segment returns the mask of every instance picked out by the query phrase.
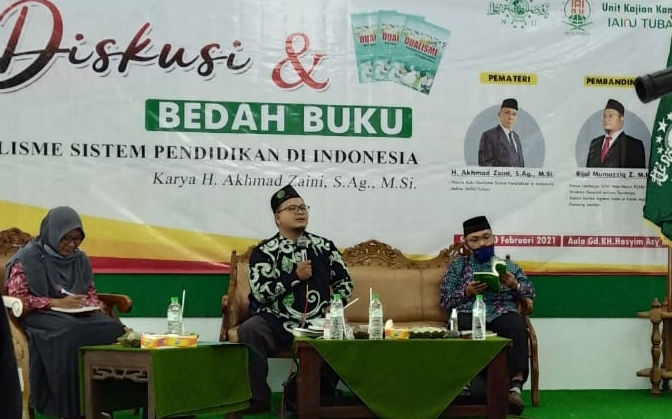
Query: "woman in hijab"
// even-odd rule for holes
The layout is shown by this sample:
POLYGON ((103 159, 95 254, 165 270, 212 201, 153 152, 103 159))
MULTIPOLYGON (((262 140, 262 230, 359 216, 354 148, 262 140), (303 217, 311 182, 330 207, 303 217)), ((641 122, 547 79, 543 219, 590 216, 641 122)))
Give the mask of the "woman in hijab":
POLYGON ((78 347, 113 343, 125 330, 119 321, 99 312, 100 301, 93 283, 93 274, 89 259, 78 247, 85 237, 80 216, 71 207, 57 207, 50 210, 41 223, 39 235, 16 253, 8 262, 5 277, 5 284, 9 295, 23 299, 26 313, 19 321, 29 337, 29 350, 30 406, 41 414, 65 418, 80 418, 78 347))

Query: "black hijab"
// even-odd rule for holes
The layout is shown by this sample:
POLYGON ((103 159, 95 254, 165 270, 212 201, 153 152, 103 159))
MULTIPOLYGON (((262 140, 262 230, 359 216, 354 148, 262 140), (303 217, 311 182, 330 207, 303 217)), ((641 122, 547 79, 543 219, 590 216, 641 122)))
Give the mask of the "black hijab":
POLYGON ((84 232, 80 218, 76 211, 69 207, 57 207, 50 210, 41 223, 39 235, 13 255, 8 262, 4 280, 6 285, 11 266, 16 262, 20 262, 24 270, 30 292, 34 296, 42 297, 61 298, 65 296, 60 289, 77 294, 86 294, 88 286, 92 284, 93 278, 90 262, 86 254, 78 249, 65 257, 57 253, 61 238, 74 229, 79 229, 84 237, 84 232))

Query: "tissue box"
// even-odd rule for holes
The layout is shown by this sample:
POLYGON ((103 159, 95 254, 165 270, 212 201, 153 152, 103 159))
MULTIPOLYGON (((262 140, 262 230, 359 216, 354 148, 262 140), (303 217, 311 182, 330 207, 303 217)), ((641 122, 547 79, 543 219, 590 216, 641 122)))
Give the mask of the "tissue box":
POLYGON ((198 335, 193 334, 187 335, 163 334, 143 334, 141 340, 141 347, 148 349, 170 348, 181 347, 197 347, 198 335))
POLYGON ((386 339, 390 339, 405 340, 410 338, 410 330, 407 328, 384 328, 384 334, 386 339))

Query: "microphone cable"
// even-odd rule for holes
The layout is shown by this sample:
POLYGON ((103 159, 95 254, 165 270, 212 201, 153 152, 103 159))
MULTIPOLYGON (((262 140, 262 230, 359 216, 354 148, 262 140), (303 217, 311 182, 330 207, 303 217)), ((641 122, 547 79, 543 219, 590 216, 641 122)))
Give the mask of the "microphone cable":
MULTIPOLYGON (((306 281, 304 301, 304 307, 302 315, 301 324, 300 322, 301 327, 307 327, 306 322, 308 306, 308 302, 309 286, 307 280, 306 281)), ((301 255, 301 261, 307 260, 307 254, 306 249, 310 241, 306 237, 302 235, 297 241, 297 246, 302 248, 300 253, 301 255)))

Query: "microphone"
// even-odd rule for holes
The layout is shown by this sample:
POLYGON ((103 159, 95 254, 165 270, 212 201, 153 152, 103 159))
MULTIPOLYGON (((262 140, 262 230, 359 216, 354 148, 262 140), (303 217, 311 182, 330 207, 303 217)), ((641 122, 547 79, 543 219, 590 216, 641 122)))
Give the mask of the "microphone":
MULTIPOLYGON (((310 240, 302 234, 297 240, 297 248, 301 248, 301 261, 307 261, 307 248, 310 244, 310 240)), ((305 296, 304 309, 302 319, 302 324, 305 325, 307 315, 308 307, 308 303, 309 285, 307 280, 305 283, 305 296)))
POLYGON ((310 244, 310 240, 306 237, 302 235, 298 238, 297 243, 297 247, 301 249, 301 261, 303 261, 307 260, 307 248, 310 244))

